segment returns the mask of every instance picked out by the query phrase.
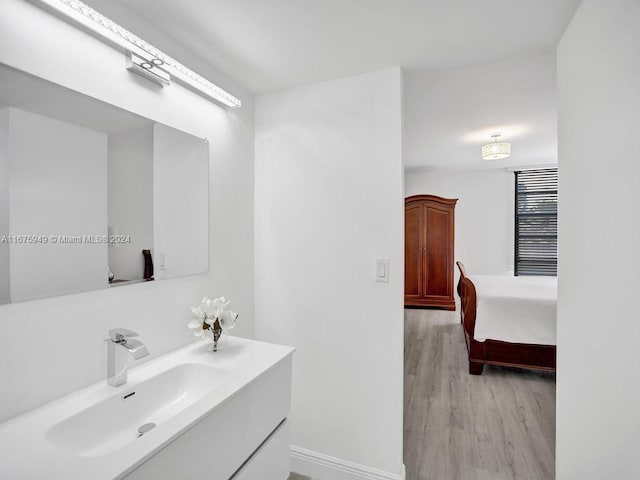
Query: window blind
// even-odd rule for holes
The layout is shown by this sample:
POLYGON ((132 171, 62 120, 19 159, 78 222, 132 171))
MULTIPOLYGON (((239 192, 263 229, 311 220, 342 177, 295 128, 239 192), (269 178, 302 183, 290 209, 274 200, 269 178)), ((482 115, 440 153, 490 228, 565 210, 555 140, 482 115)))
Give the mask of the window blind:
POLYGON ((515 254, 514 271, 515 275, 534 275, 557 276, 557 210, 558 188, 558 174, 556 168, 547 169, 515 171, 515 254))

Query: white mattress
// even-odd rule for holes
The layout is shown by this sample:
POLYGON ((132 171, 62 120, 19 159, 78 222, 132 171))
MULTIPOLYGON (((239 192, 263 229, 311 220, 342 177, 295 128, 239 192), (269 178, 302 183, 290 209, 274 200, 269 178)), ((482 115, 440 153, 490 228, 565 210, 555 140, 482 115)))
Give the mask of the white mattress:
POLYGON ((477 300, 476 323, 474 337, 478 342, 488 339, 519 343, 556 345, 557 277, 548 277, 485 275, 468 275, 476 287, 477 300))

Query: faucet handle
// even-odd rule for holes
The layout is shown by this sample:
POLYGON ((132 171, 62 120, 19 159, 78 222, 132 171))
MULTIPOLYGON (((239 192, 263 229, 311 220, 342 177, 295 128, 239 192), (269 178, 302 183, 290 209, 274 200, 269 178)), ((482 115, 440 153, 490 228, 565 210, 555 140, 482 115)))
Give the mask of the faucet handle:
POLYGON ((119 343, 126 341, 127 338, 135 337, 138 336, 138 333, 124 328, 109 329, 109 340, 119 343))

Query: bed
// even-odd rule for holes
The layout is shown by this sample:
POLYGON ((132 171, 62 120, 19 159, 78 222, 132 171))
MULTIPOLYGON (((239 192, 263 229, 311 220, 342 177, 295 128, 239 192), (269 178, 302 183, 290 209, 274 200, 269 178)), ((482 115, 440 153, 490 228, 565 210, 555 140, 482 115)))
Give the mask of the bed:
POLYGON ((556 329, 557 279, 553 277, 522 277, 487 275, 474 275, 472 280, 467 274, 463 264, 456 262, 460 271, 460 279, 456 288, 461 300, 461 316, 468 353, 470 374, 481 375, 485 364, 531 368, 556 371, 556 329))

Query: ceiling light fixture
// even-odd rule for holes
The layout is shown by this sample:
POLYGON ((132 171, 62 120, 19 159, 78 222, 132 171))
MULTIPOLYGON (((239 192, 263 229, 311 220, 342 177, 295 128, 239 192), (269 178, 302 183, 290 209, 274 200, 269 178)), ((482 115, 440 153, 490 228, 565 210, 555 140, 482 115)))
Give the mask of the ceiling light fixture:
POLYGON ((483 145, 482 150, 482 158, 485 160, 495 160, 507 158, 511 155, 511 147, 510 143, 502 142, 498 142, 498 138, 502 135, 498 132, 490 134, 494 141, 494 142, 483 145))
MULTIPOLYGON (((152 57, 153 68, 147 68, 147 70, 157 69, 166 72, 167 77, 171 76, 180 83, 205 96, 231 108, 237 108, 241 106, 241 100, 219 87, 129 31, 114 22, 79 0, 33 0, 50 9, 64 18, 78 24, 92 33, 114 45, 123 49, 128 55, 132 53, 141 58, 148 61, 152 57)), ((137 67, 146 68, 143 64, 137 67)), ((159 83, 165 83, 161 79, 159 83)))

